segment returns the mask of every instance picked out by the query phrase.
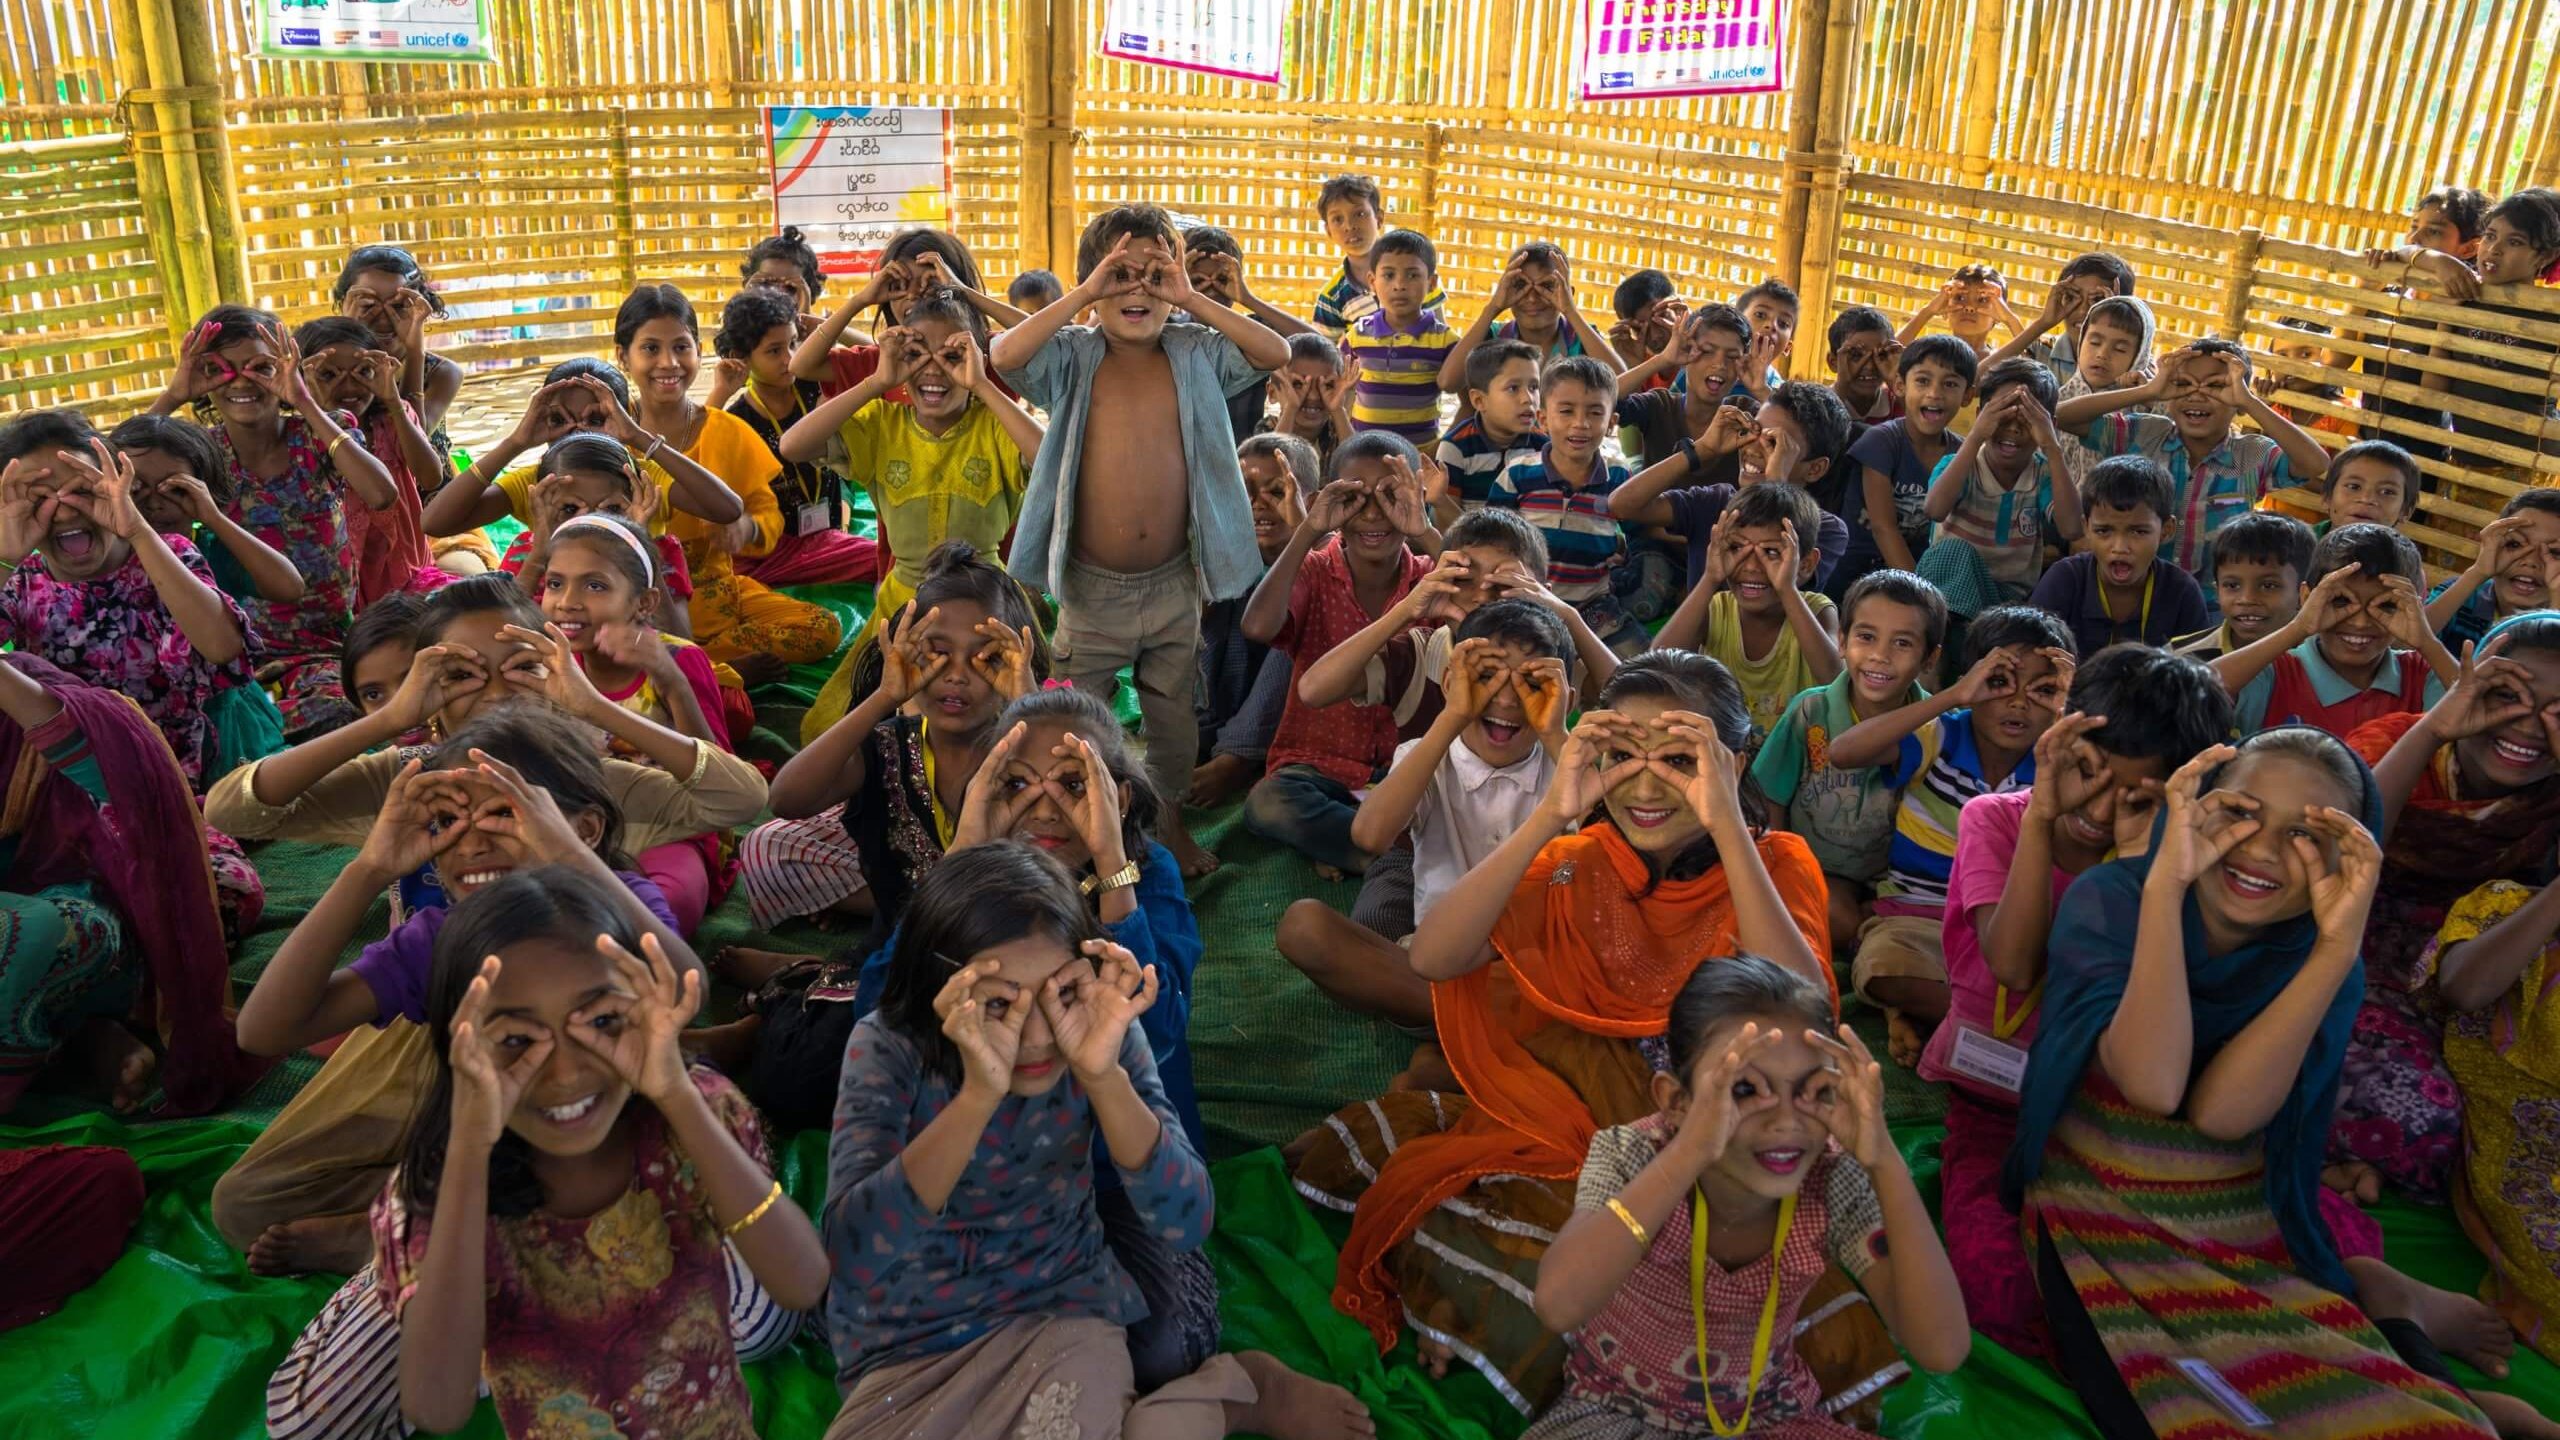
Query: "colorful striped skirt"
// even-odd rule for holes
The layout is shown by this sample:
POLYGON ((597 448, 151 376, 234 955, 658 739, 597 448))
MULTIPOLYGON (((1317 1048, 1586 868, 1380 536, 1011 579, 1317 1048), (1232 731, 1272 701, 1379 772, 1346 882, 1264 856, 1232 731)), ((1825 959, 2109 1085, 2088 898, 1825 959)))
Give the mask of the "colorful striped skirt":
POLYGON ((2162 1440, 2278 1434, 2289 1440, 2473 1440, 2490 1433, 2489 1422, 2464 1394, 2409 1367, 2356 1304, 2296 1274, 2268 1202, 2261 1142, 2211 1140, 2186 1120, 2153 1115, 2128 1103, 2107 1081, 2092 1074, 2056 1124, 2021 1216, 2031 1248, 2041 1230, 2136 1405, 2162 1440))

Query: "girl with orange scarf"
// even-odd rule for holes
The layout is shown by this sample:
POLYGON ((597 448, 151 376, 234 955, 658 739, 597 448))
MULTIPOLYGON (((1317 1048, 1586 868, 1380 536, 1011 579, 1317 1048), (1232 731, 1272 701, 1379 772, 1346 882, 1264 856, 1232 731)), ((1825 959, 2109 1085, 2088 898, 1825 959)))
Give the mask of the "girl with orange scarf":
MULTIPOLYGON (((1366 1324, 1383 1350, 1410 1325, 1435 1372, 1457 1357, 1475 1366, 1524 1416, 1541 1410, 1560 1388, 1565 1347, 1531 1308, 1540 1258, 1574 1208, 1576 1178, 1595 1133, 1654 1114, 1653 1077, 1669 1065, 1664 1036, 1671 999, 1707 957, 1757 952, 1838 992, 1828 964, 1827 887, 1801 838, 1765 830, 1766 806, 1742 771, 1750 727, 1738 683, 1711 658, 1657 650, 1622 665, 1569 738, 1539 811, 1435 907, 1411 943, 1411 965, 1432 984, 1436 1029, 1465 1094, 1403 1092, 1341 1111, 1296 1147, 1298 1189, 1313 1202, 1355 1214, 1338 1273, 1335 1306, 1366 1324)), ((1872 1308, 1852 1303, 1805 1337, 1826 1397, 1841 1395, 1844 1370, 1864 1381, 1896 1359, 1872 1308)), ((1809 1315, 1852 1286, 1835 1273, 1806 1302, 1809 1315)))

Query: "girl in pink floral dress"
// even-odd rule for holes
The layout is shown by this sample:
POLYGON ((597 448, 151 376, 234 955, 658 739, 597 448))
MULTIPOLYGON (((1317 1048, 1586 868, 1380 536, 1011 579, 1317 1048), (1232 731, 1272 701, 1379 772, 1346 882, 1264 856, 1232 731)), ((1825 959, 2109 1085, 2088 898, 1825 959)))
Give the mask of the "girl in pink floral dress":
POLYGON ((355 606, 357 553, 344 506, 350 489, 368 510, 388 510, 399 498, 391 476, 354 433, 355 417, 326 410, 305 383, 300 350, 268 312, 228 304, 213 308, 186 337, 175 374, 153 409, 168 414, 189 403, 208 404, 215 423, 209 427, 237 486, 230 513, 247 531, 291 560, 307 583, 297 601, 256 601, 251 614, 263 650, 260 679, 274 688, 289 740, 336 728, 355 716, 340 683, 338 654, 355 606))

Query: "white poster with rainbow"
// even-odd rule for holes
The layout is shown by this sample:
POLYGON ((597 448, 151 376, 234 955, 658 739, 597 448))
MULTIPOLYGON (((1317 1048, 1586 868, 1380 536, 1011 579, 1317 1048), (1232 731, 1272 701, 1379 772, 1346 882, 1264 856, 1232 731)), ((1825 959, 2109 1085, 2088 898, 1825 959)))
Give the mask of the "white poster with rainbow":
POLYGON ((841 107, 769 107, 765 110, 775 227, 797 226, 819 255, 823 272, 832 275, 866 275, 877 267, 883 247, 897 230, 920 225, 948 228, 952 222, 951 177, 951 113, 947 108, 841 107))

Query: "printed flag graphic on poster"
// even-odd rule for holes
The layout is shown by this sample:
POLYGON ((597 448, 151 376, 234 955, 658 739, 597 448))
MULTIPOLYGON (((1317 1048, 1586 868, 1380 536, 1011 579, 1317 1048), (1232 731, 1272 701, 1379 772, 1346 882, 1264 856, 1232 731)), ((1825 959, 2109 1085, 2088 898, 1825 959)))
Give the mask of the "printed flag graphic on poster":
POLYGON ((1281 79, 1283 35, 1290 0, 1108 0, 1102 51, 1111 57, 1275 85, 1281 79))
POLYGON ((1786 87, 1781 18, 1787 0, 1585 0, 1579 98, 1597 100, 1770 92, 1786 87))
POLYGON ((767 107, 765 114, 776 230, 796 225, 819 255, 823 274, 865 276, 877 268, 884 245, 900 229, 921 225, 948 228, 951 223, 951 112, 947 109, 871 107, 767 107))
POLYGON ((332 59, 385 63, 494 62, 490 33, 489 0, 256 0, 259 22, 258 53, 268 57, 294 59, 332 59))

